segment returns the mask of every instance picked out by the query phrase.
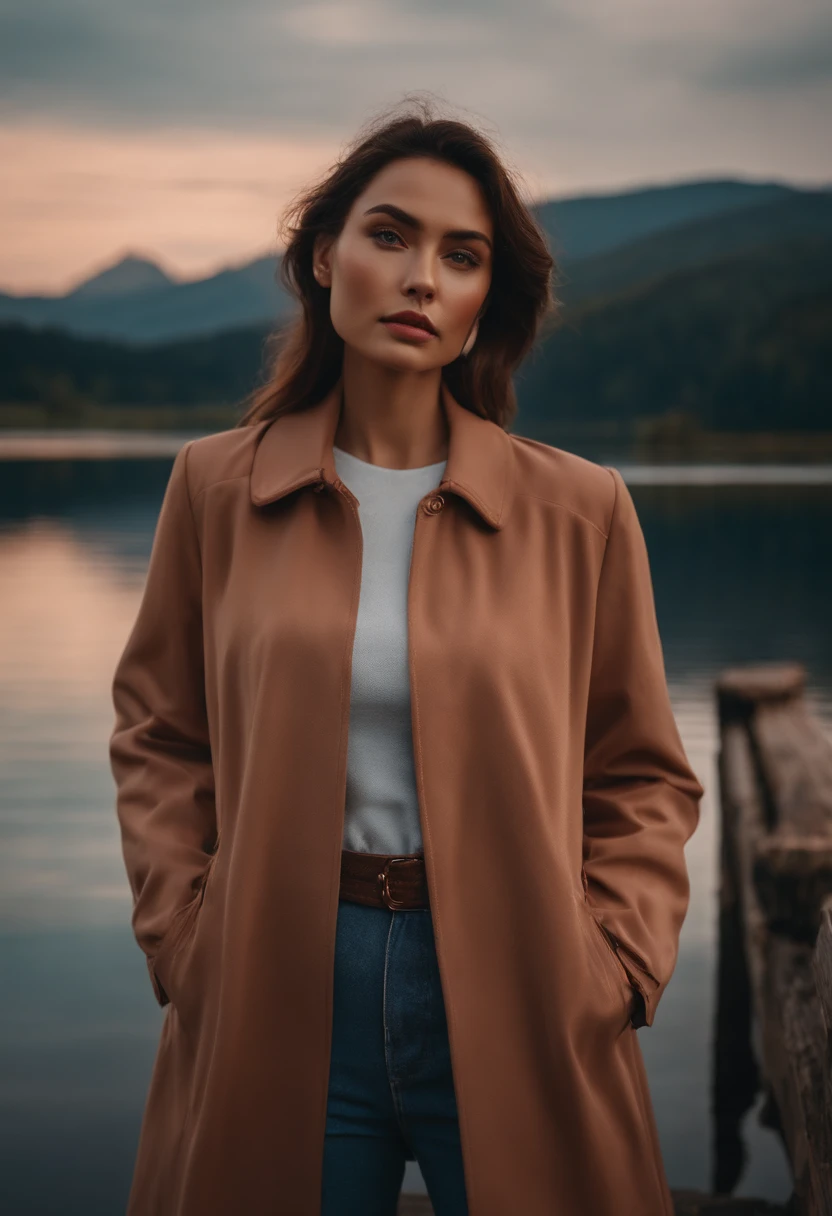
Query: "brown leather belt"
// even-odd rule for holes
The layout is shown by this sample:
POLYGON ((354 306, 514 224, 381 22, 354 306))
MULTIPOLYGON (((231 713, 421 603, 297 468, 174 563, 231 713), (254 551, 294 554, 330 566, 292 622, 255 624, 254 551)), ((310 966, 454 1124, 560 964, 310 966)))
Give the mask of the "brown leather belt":
POLYGON ((343 849, 341 857, 340 898, 353 902, 396 910, 420 909, 429 907, 424 853, 405 855, 393 855, 356 852, 343 849))

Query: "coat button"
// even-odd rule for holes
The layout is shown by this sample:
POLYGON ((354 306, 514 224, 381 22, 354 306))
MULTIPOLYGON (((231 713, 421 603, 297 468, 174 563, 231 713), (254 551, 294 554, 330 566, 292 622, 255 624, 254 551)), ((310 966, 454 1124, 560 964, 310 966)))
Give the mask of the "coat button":
POLYGON ((436 514, 442 510, 445 501, 443 496, 437 492, 424 501, 423 508, 426 514, 436 514))

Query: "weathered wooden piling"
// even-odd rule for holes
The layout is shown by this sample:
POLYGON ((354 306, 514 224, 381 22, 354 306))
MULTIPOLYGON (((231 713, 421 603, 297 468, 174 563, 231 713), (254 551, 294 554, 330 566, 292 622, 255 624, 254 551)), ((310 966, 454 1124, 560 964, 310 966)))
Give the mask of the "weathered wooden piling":
POLYGON ((807 1216, 832 1216, 832 739, 805 700, 806 672, 797 664, 725 670, 716 685, 720 727, 719 765, 722 819, 720 909, 720 953, 713 1109, 717 1112, 716 1190, 730 1192, 742 1164, 737 1127, 761 1083, 766 1092, 765 1122, 781 1134, 794 1176, 793 1210, 807 1216))

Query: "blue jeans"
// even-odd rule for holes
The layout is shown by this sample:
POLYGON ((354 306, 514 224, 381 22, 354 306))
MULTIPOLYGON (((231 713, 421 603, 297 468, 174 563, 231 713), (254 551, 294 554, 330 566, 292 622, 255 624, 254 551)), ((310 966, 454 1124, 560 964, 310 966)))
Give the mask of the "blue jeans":
POLYGON ((417 1160, 437 1216, 468 1216, 457 1114, 444 1006, 430 909, 388 910, 340 899, 336 941, 332 1043, 323 1174, 322 1216, 395 1216, 406 1160, 417 1160))

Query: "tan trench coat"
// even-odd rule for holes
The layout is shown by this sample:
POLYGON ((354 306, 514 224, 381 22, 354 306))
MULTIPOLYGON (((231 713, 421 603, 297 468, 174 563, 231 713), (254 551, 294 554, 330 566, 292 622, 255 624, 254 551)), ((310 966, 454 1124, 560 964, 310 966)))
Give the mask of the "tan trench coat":
MULTIPOLYGON (((442 384, 451 440, 444 479, 417 509, 407 601, 414 752, 431 905, 450 1039, 470 1216, 663 1216, 672 1210, 635 1023, 650 1025, 674 967, 690 891, 683 847, 697 824, 702 789, 688 764, 669 703, 645 545, 631 498, 618 472, 501 429, 459 404, 442 384)), ((363 553, 357 502, 336 475, 331 448, 341 402, 341 381, 323 400, 302 413, 189 441, 176 456, 158 522, 143 599, 112 684, 116 718, 110 750, 125 862, 135 901, 133 927, 165 1017, 147 1098, 128 1216, 318 1216, 327 1100, 335 939, 345 793, 350 670, 363 553)))

